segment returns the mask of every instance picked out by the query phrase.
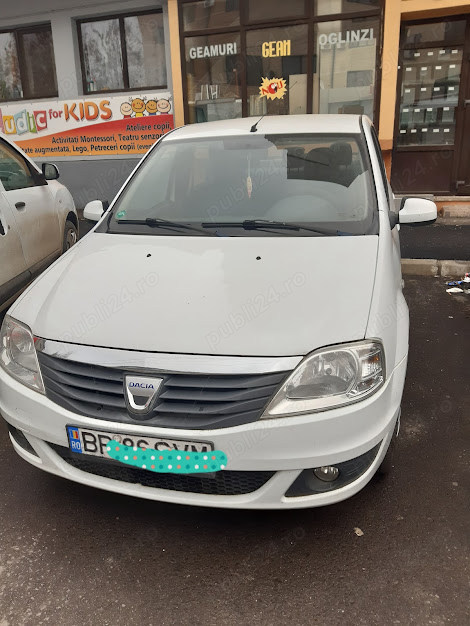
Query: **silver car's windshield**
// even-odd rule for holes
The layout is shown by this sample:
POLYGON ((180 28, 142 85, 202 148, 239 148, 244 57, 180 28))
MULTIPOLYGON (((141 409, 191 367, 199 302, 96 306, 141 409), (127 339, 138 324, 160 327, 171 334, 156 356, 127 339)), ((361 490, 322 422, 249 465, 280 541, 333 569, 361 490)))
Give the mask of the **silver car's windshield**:
POLYGON ((219 233, 234 236, 303 236, 329 234, 377 234, 376 203, 369 163, 361 135, 264 135, 252 133, 245 135, 182 140, 174 139, 163 140, 149 155, 117 200, 106 226, 108 232, 165 235, 201 235, 217 228, 219 233), (178 223, 194 227, 178 229, 178 223))

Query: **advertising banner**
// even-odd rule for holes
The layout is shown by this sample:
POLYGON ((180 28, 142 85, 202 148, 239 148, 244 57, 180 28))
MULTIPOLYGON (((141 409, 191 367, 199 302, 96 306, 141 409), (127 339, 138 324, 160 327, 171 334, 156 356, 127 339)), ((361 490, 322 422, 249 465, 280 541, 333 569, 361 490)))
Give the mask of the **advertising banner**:
POLYGON ((141 94, 113 96, 101 95, 74 100, 56 100, 33 102, 22 102, 0 106, 0 132, 4 134, 33 158, 56 157, 74 157, 99 156, 106 158, 115 155, 139 155, 145 153, 162 135, 175 127, 170 92, 141 94))

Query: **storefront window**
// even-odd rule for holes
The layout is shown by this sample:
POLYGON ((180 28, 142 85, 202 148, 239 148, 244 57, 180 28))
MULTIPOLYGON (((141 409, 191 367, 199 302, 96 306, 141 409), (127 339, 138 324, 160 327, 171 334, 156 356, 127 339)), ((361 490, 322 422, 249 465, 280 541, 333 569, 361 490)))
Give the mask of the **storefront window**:
POLYGON ((377 57, 377 50, 380 27, 379 19, 360 19, 318 23, 315 28, 316 48, 317 52, 314 73, 313 111, 317 113, 345 113, 369 115, 373 120, 377 57))
POLYGON ((397 145, 440 145, 453 144, 455 139, 456 109, 458 105, 463 50, 460 46, 453 48, 423 48, 403 51, 403 61, 399 129, 397 145))
POLYGON ((307 66, 308 28, 306 24, 281 28, 273 28, 256 30, 247 32, 247 81, 248 115, 279 114, 298 114, 307 112, 307 66))
POLYGON ((96 20, 80 21, 79 26, 82 71, 85 94, 97 91, 112 91, 128 89, 165 87, 167 80, 162 11, 123 16, 109 17, 96 20))
POLYGON ((36 27, 0 33, 0 101, 20 99, 27 99, 57 96, 57 87, 52 38, 50 25, 36 27))
POLYGON ((248 21, 264 21, 282 18, 301 17, 305 16, 305 0, 248 0, 248 21))
POLYGON ((209 2, 190 2, 182 6, 183 22, 185 31, 194 30, 202 30, 216 28, 224 28, 239 25, 240 21, 239 12, 239 0, 213 0, 209 2))
POLYGON ((327 15, 340 14, 371 10, 380 6, 380 0, 315 0, 315 11, 316 15, 327 15))
POLYGON ((184 46, 183 74, 186 82, 185 97, 185 120, 189 122, 269 114, 335 113, 363 113, 373 118, 376 94, 378 55, 381 32, 381 16, 384 0, 179 0, 184 46))
POLYGON ((189 122, 201 122, 242 117, 242 106, 240 78, 242 67, 240 48, 240 36, 236 33, 195 37, 186 37, 185 42, 186 74, 187 78, 187 94, 189 117, 189 122))

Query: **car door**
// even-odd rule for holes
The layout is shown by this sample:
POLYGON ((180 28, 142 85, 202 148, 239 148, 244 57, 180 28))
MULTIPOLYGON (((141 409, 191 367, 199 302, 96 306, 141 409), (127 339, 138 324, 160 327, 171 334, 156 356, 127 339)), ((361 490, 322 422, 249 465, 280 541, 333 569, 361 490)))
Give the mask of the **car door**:
POLYGON ((23 287, 29 282, 31 275, 27 269, 22 247, 14 216, 8 203, 1 193, 0 196, 0 306, 19 291, 23 287))
POLYGON ((43 264, 47 264, 53 256, 60 252, 62 245, 62 235, 60 231, 60 224, 53 197, 46 180, 23 155, 10 144, 0 139, 0 179, 2 186, 1 191, 8 202, 14 214, 27 265, 33 272, 43 264))

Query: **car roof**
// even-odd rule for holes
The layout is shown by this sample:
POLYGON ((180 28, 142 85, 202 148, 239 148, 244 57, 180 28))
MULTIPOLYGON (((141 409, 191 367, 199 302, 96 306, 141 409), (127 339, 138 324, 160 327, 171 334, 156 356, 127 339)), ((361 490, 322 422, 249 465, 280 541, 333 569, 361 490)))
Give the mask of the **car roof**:
POLYGON ((177 129, 166 136, 164 141, 223 136, 232 136, 249 134, 252 125, 258 122, 257 127, 258 132, 262 134, 301 134, 305 133, 320 134, 361 134, 361 120, 364 116, 344 114, 340 115, 332 114, 307 114, 305 115, 291 115, 265 116, 260 120, 260 116, 225 120, 187 125, 177 129))

